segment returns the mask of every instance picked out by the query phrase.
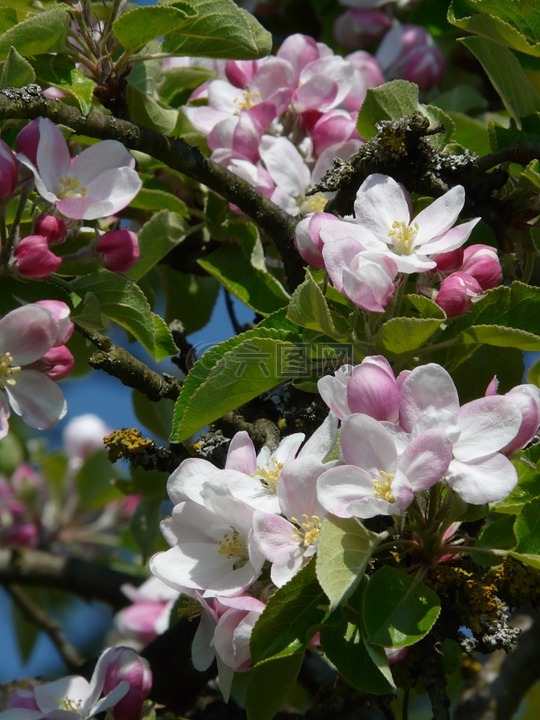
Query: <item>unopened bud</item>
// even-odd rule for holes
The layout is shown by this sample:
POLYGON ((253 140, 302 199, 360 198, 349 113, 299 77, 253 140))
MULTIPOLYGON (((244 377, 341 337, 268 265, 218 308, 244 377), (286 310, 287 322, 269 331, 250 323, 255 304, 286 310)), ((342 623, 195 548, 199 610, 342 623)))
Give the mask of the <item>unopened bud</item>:
POLYGON ((148 661, 140 656, 133 649, 126 647, 117 647, 112 650, 106 671, 103 689, 103 694, 109 694, 121 681, 127 681, 130 687, 127 693, 110 711, 115 720, 140 720, 143 703, 152 686, 152 673, 148 661))
POLYGON ((72 354, 66 346, 62 346, 54 347, 45 353, 40 359, 30 366, 44 373, 52 380, 58 381, 66 377, 72 370, 74 366, 74 358, 72 354))
POLYGON ((140 257, 140 253, 136 234, 126 229, 109 231, 100 237, 95 247, 96 252, 100 256, 103 266, 109 270, 116 272, 125 272, 132 268, 140 257))
POLYGON ((392 26, 392 22, 387 15, 375 9, 353 8, 346 11, 336 19, 334 26, 334 35, 337 41, 345 48, 350 50, 362 49, 379 43, 392 26))
POLYGON ((26 236, 21 240, 15 249, 14 254, 14 260, 13 264, 19 273, 27 277, 38 279, 46 277, 57 270, 62 263, 62 259, 51 253, 46 237, 39 235, 26 236))
POLYGON ((463 256, 463 262, 460 270, 473 276, 484 290, 490 289, 497 286, 501 283, 503 274, 502 270, 496 249, 488 245, 476 244, 465 248, 463 256))
POLYGON ((451 317, 466 312, 471 306, 474 298, 481 294, 482 288, 474 277, 466 273, 460 272, 456 272, 445 278, 441 284, 441 288, 434 301, 445 311, 447 316, 451 317))
POLYGON ((37 150, 40 136, 40 132, 39 128, 40 118, 35 118, 22 129, 18 134, 15 140, 15 148, 17 153, 24 154, 35 166, 37 163, 37 150))
POLYGON ((41 215, 36 220, 34 229, 36 234, 44 236, 50 244, 57 244, 63 242, 67 235, 68 230, 67 225, 62 218, 49 215, 41 215))

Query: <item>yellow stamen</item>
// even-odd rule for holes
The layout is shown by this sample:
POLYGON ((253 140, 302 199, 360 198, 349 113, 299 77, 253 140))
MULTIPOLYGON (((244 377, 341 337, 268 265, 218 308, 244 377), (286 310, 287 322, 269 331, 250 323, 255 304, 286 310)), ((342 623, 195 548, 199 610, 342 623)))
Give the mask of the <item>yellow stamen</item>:
POLYGON ((385 500, 391 503, 396 502, 391 490, 391 485, 395 475, 381 471, 379 472, 380 480, 374 478, 372 481, 375 489, 375 497, 385 500))
POLYGON ((387 234, 394 239, 392 250, 399 255, 409 255, 411 254, 414 242, 418 233, 418 224, 413 222, 410 226, 403 221, 394 221, 391 228, 387 234))
POLYGON ((310 519, 307 514, 303 513, 301 517, 302 523, 295 517, 291 517, 291 522, 296 525, 292 533, 293 538, 296 542, 301 543, 307 548, 317 542, 322 524, 320 517, 316 515, 312 515, 310 519))
POLYGON ((248 553, 246 545, 236 529, 232 528, 231 527, 232 533, 226 532, 224 533, 223 538, 218 544, 218 553, 223 556, 228 560, 234 560, 233 565, 234 570, 241 568, 246 564, 248 557, 248 553))
POLYGON ((326 206, 328 200, 323 193, 316 193, 316 194, 304 198, 300 204, 300 208, 301 212, 306 213, 322 212, 326 206))
POLYGON ((86 197, 88 191, 86 186, 82 185, 79 179, 71 177, 62 176, 58 180, 58 197, 61 199, 69 199, 86 197))
POLYGON ((5 353, 0 355, 0 388, 4 388, 6 385, 13 386, 16 384, 16 379, 11 376, 21 371, 21 366, 13 366, 13 356, 8 352, 5 353))
POLYGON ((82 700, 74 700, 70 698, 58 698, 58 708, 64 710, 73 712, 77 712, 81 709, 82 705, 82 700))
POLYGON ((277 491, 277 484, 279 480, 281 471, 283 467, 283 463, 273 460, 271 465, 263 468, 257 468, 257 471, 251 476, 259 479, 267 494, 271 495, 275 495, 277 491))
POLYGON ((260 92, 256 90, 250 91, 244 91, 244 92, 241 98, 235 98, 234 103, 240 111, 245 108, 250 109, 261 102, 262 98, 260 92))

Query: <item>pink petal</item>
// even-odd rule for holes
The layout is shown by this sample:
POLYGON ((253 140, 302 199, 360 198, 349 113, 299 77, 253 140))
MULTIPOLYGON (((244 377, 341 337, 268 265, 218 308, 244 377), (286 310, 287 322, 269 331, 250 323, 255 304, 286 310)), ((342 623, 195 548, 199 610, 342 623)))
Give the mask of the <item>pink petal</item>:
POLYGON ((416 437, 407 447, 398 462, 398 467, 406 477, 414 493, 430 488, 443 478, 452 458, 452 444, 443 430, 434 429, 425 431, 416 437))
POLYGON ((257 470, 257 461, 255 449, 253 442, 246 431, 240 431, 235 434, 229 445, 225 467, 227 470, 233 470, 250 475, 254 474, 257 470))
POLYGON ((503 454, 497 453, 489 457, 473 462, 464 463, 457 460, 452 461, 446 476, 449 485, 465 502, 477 505, 498 501, 507 497, 517 484, 517 473, 511 462, 503 454))
POLYGON ((366 415, 353 414, 343 420, 341 436, 341 450, 345 462, 363 469, 372 475, 378 476, 379 471, 383 471, 393 473, 396 467, 397 453, 393 438, 378 421, 366 415))
POLYGON ((0 353, 11 353, 15 365, 26 365, 40 359, 49 349, 55 345, 60 326, 58 320, 46 309, 34 304, 30 304, 15 309, 4 316, 0 321, 0 353))
POLYGON ((374 492, 373 480, 370 474, 360 468, 350 465, 343 465, 326 471, 319 478, 317 486, 317 493, 320 504, 329 512, 339 517, 346 518, 353 516, 350 506, 352 502, 365 497, 372 497, 374 492))
POLYGON ((431 363, 417 368, 410 373, 403 383, 400 396, 400 424, 406 431, 410 432, 418 421, 429 414, 429 418, 439 418, 440 422, 434 424, 438 425, 447 424, 455 418, 459 409, 459 400, 456 388, 452 379, 446 370, 439 365, 431 363))

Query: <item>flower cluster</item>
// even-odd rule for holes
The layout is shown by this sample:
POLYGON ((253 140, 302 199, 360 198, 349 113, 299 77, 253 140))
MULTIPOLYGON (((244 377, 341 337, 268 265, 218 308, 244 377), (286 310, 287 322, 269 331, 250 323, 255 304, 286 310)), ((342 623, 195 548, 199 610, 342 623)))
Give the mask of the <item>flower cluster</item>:
MULTIPOLYGON (((274 452, 265 446, 257 455, 247 432, 238 432, 231 441, 223 470, 206 460, 187 458, 169 478, 167 491, 174 506, 171 516, 162 522, 162 532, 171 549, 156 554, 149 563, 154 576, 187 597, 191 614, 197 605, 201 620, 192 649, 194 666, 203 670, 217 657, 222 692, 227 696, 233 671, 240 672, 249 668, 249 636, 269 592, 266 573, 277 588, 288 582, 317 551, 320 532, 325 516, 366 519, 381 515, 409 521, 414 534, 414 518, 422 515, 422 496, 436 488, 440 499, 457 496, 467 503, 482 504, 506 498, 517 482, 516 472, 507 455, 531 441, 540 423, 540 392, 531 385, 520 386, 504 396, 497 396, 494 381, 484 397, 461 405, 452 377, 439 365, 429 364, 395 375, 386 358, 372 355, 356 366, 346 366, 319 381, 319 392, 332 412, 306 443, 302 433, 286 436, 274 452), (342 423, 338 444, 338 417, 342 423)), ((457 526, 450 520, 441 522, 440 542, 433 551, 437 553, 457 526)))
POLYGON ((214 160, 242 177, 291 214, 313 211, 324 206, 324 196, 306 197, 307 189, 320 180, 335 157, 348 158, 361 144, 356 128, 356 116, 368 89, 385 82, 378 61, 366 52, 360 51, 343 58, 334 54, 329 47, 306 36, 297 34, 287 38, 274 56, 256 61, 231 61, 217 65, 219 77, 206 83, 195 91, 185 112, 194 127, 205 135, 214 160))
MULTIPOLYGON (((62 263, 62 258, 54 252, 55 247, 77 234, 82 220, 94 220, 108 217, 124 209, 140 190, 142 183, 134 168, 135 160, 120 142, 110 140, 96 143, 72 159, 66 140, 56 125, 46 118, 37 118, 28 124, 18 135, 15 141, 15 154, 2 140, 0 146, 0 200, 9 201, 15 195, 20 183, 25 186, 34 185, 41 199, 37 204, 42 205, 42 213, 34 220, 31 233, 20 237, 22 229, 16 228, 11 233, 15 240, 7 258, 11 270, 23 276, 35 279, 42 279, 57 271, 62 263)), ((130 269, 139 257, 137 237, 134 233, 124 229, 98 233, 90 247, 82 248, 77 254, 78 258, 99 264, 113 271, 124 272, 130 269)))
POLYGON ((373 173, 360 185, 354 205, 354 216, 341 219, 324 212, 315 213, 299 223, 296 229, 296 246, 302 257, 314 267, 325 269, 337 290, 360 308, 374 312, 383 312, 392 299, 397 285, 414 273, 419 274, 418 289, 430 296, 451 316, 465 311, 482 292, 500 283, 502 273, 496 250, 484 245, 474 245, 462 250, 479 218, 455 226, 465 201, 463 186, 456 186, 412 218, 410 197, 406 190, 391 177, 373 173), (429 285, 438 277, 444 278, 439 291, 433 291, 429 285))
POLYGON ((90 682, 81 676, 68 676, 52 682, 39 684, 15 690, 9 697, 9 709, 0 713, 0 720, 46 720, 50 718, 62 718, 66 720, 89 720, 108 710, 115 720, 140 720, 144 700, 150 690, 152 683, 152 674, 147 661, 130 648, 124 647, 106 648, 99 658, 90 682))

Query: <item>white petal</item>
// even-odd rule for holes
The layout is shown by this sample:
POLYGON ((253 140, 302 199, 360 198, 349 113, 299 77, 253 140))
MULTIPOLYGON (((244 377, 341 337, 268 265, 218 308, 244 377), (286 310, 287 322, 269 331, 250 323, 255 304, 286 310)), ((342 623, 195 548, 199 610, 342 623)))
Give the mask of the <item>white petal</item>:
POLYGON ((362 184, 358 191, 354 206, 356 221, 361 226, 366 228, 381 241, 388 244, 390 240, 389 232, 394 222, 405 222, 408 226, 410 219, 410 211, 408 202, 403 189, 393 178, 380 174, 371 174, 362 184))
POLYGON ((462 499, 471 504, 481 504, 499 501, 508 496, 517 483, 517 473, 511 462, 499 452, 492 456, 475 462, 464 463, 457 460, 452 461, 446 476, 449 485, 462 499))
POLYGON ((97 143, 87 148, 71 162, 70 176, 78 179, 83 186, 87 186, 101 174, 106 171, 111 170, 116 170, 122 167, 135 168, 135 160, 133 157, 120 142, 113 140, 106 140, 97 143))
POLYGON ((16 365, 27 365, 41 358, 55 344, 59 329, 59 323, 50 312, 35 304, 29 304, 12 310, 0 320, 0 353, 10 352, 16 365))
POLYGON ((439 365, 431 363, 414 369, 403 383, 400 395, 400 425, 408 432, 412 431, 415 425, 422 423, 423 419, 432 423, 432 427, 449 427, 455 420, 459 407, 459 400, 456 388, 452 379, 448 372, 439 365))
POLYGON ((458 411, 458 422, 461 432, 458 440, 454 445, 454 454, 456 459, 466 462, 488 456, 500 450, 514 438, 520 428, 522 416, 520 411, 509 397, 491 396, 478 399, 466 404, 458 411))
POLYGON ((423 244, 429 240, 438 236, 448 231, 455 223, 463 207, 465 200, 465 192, 463 186, 459 185, 454 187, 423 210, 415 217, 414 222, 418 224, 417 244, 423 244))
POLYGON ((62 391, 55 382, 51 380, 44 374, 37 371, 23 369, 16 377, 16 384, 6 388, 10 403, 15 413, 21 416, 25 423, 39 430, 49 429, 55 426, 60 419, 64 416, 67 410, 67 405, 62 391))
POLYGON ((372 475, 378 476, 379 471, 383 471, 393 473, 396 467, 397 453, 393 438, 378 421, 366 415, 360 414, 353 414, 343 420, 341 435, 341 447, 343 458, 347 464, 356 465, 372 475))
POLYGON ((327 470, 318 478, 317 491, 319 502, 327 511, 339 517, 345 518, 352 517, 351 503, 359 499, 374 496, 374 487, 372 478, 366 471, 351 465, 344 465, 327 470))

